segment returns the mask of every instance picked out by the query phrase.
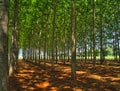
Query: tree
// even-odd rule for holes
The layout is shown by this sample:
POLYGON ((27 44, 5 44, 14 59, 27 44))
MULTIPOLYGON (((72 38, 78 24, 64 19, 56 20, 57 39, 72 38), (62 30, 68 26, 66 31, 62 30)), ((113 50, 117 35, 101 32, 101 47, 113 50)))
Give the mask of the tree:
POLYGON ((96 1, 92 0, 93 4, 93 17, 92 15, 93 19, 93 67, 95 67, 96 61, 96 39, 95 35, 96 37, 95 32, 95 2, 96 1))
POLYGON ((16 66, 18 59, 18 49, 19 51, 18 46, 18 33, 17 24, 18 20, 17 22, 18 16, 18 0, 14 0, 14 9, 13 20, 12 33, 11 38, 12 36, 11 40, 12 38, 11 42, 10 55, 10 66, 9 70, 10 68, 9 73, 10 77, 12 75, 14 71, 14 67, 16 66))
POLYGON ((8 14, 9 4, 9 0, 1 0, 0 3, 0 91, 7 91, 8 81, 8 38, 7 40, 8 36, 7 34, 8 26, 8 14))
POLYGON ((90 55, 91 56, 91 60, 93 60, 93 65, 94 67, 96 62, 97 50, 101 50, 97 53, 101 53, 100 58, 101 62, 106 59, 104 59, 105 48, 110 47, 108 46, 114 46, 114 54, 115 53, 117 53, 117 57, 118 57, 119 47, 119 12, 117 11, 119 8, 119 1, 115 2, 115 0, 75 0, 45 0, 41 0, 39 3, 39 0, 29 0, 31 1, 24 0, 20 0, 19 6, 19 10, 18 19, 19 22, 17 26, 18 27, 20 36, 19 37, 19 48, 22 48, 26 51, 24 53, 26 53, 25 58, 32 61, 32 59, 36 59, 37 61, 36 50, 39 50, 39 59, 45 58, 44 59, 44 66, 47 61, 46 58, 46 53, 48 58, 51 60, 51 65, 53 69, 54 67, 54 61, 56 57, 56 62, 57 64, 58 53, 58 51, 60 56, 61 54, 61 58, 64 58, 64 64, 65 62, 66 57, 70 58, 68 53, 72 52, 71 68, 73 73, 70 73, 74 76, 76 68, 76 49, 79 49, 79 54, 77 55, 82 57, 80 58, 85 59, 85 63, 86 62, 90 55), (109 43, 113 41, 111 40, 115 40, 115 42, 113 43, 109 43), (70 51, 71 47, 74 48, 70 51), (67 50, 69 52, 66 54, 67 50), (27 50, 28 50, 30 51, 28 53, 27 50), (44 56, 41 54, 44 53, 44 56), (71 44, 72 41, 72 45, 69 44, 71 44), (29 55, 29 57, 26 56, 29 55))
POLYGON ((103 9, 102 5, 103 6, 101 1, 100 8, 100 63, 102 64, 104 61, 104 56, 103 43, 103 12, 102 7, 103 9))
POLYGON ((54 5, 53 10, 53 14, 54 12, 53 16, 53 20, 52 25, 53 25, 52 36, 52 70, 54 70, 54 59, 55 61, 54 55, 55 51, 54 53, 55 41, 54 37, 55 39, 54 35, 55 37, 56 26, 56 3, 57 5, 56 0, 53 0, 53 7, 54 5))
POLYGON ((73 0, 71 0, 71 23, 72 37, 72 44, 71 57, 71 76, 75 81, 76 77, 76 21, 75 8, 75 1, 73 0))

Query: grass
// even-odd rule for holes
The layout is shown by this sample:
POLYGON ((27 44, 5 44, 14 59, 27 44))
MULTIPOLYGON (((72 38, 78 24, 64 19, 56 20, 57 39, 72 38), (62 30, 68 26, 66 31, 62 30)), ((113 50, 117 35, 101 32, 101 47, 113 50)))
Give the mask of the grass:
MULTIPOLYGON (((114 56, 111 56, 109 55, 104 57, 106 58, 104 59, 109 60, 114 60, 114 56)), ((85 57, 76 56, 76 59, 85 59, 85 57)), ((100 56, 96 56, 96 59, 99 60, 100 58, 100 56)), ((89 58, 91 58, 90 55, 89 58)))

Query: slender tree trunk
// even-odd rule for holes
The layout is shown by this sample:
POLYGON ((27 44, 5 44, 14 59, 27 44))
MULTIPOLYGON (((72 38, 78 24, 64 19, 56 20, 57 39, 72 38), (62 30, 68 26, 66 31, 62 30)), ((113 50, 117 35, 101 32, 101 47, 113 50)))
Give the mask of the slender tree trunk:
POLYGON ((40 41, 41 37, 41 31, 39 31, 39 42, 38 40, 39 50, 38 48, 39 58, 38 65, 40 65, 41 59, 41 39, 40 41))
POLYGON ((54 10, 53 8, 54 13, 53 20, 53 25, 52 38, 52 63, 51 67, 52 65, 52 70, 54 70, 54 59, 55 61, 54 54, 54 49, 55 45, 55 41, 54 37, 55 39, 54 35, 55 37, 56 25, 56 0, 53 0, 54 10))
POLYGON ((71 59, 71 76, 75 81, 76 79, 76 21, 75 8, 75 1, 73 0, 71 0, 71 22, 72 26, 71 24, 72 32, 72 51, 71 49, 72 54, 71 59))
MULTIPOLYGON (((57 64, 58 61, 58 31, 59 30, 55 29, 55 53, 56 51, 55 56, 55 60, 57 64)), ((56 6, 55 7, 56 9, 56 6)), ((56 13, 56 10, 55 11, 56 13)), ((55 17, 56 17, 56 16, 55 15, 55 17)), ((57 25, 56 24, 56 26, 57 26, 57 25)))
POLYGON ((30 47, 30 56, 29 54, 30 60, 28 61, 32 61, 32 49, 30 47))
POLYGON ((7 32, 8 28, 8 12, 9 4, 9 0, 0 0, 0 91, 8 91, 8 36, 7 32))
POLYGON ((31 61, 33 61, 33 49, 31 47, 31 61))
POLYGON ((14 10, 13 21, 12 34, 11 48, 10 52, 11 50, 10 54, 11 52, 11 54, 10 58, 11 56, 10 61, 10 65, 9 68, 10 66, 9 70, 10 68, 9 73, 10 77, 14 72, 15 67, 16 68, 15 66, 17 65, 18 57, 18 41, 17 34, 18 36, 17 32, 18 34, 17 27, 17 23, 18 9, 18 0, 14 0, 14 10))
MULTIPOLYGON (((87 26, 86 28, 87 24, 87 21, 84 21, 86 22, 85 25, 85 39, 84 37, 85 41, 85 46, 84 44, 85 48, 85 65, 87 61, 87 26)), ((86 19, 87 20, 87 16, 86 19)))
POLYGON ((100 18, 100 63, 101 65, 104 61, 104 56, 103 43, 103 23, 101 22, 103 22, 102 9, 102 4, 100 10, 101 11, 100 18))
MULTIPOLYGON (((116 46, 116 51, 115 49, 116 53, 116 59, 117 57, 116 61, 119 62, 119 54, 120 56, 119 52, 120 54, 119 49, 119 27, 118 16, 116 16, 115 19, 116 24, 114 25, 116 25, 115 34, 116 46)), ((116 13, 115 15, 117 15, 116 13)))
MULTIPOLYGON (((114 21, 114 31, 115 35, 113 35, 113 40, 114 38, 113 43, 113 49, 114 57, 114 61, 118 62, 117 61, 117 34, 116 27, 116 23, 114 21)), ((114 16, 115 18, 115 13, 114 16)))
MULTIPOLYGON (((44 69, 46 66, 46 46, 47 42, 46 44, 47 37, 47 33, 45 31, 44 35, 45 33, 44 40, 44 69)), ((47 28, 47 23, 46 26, 47 28)), ((46 29, 46 31, 47 31, 47 30, 46 29)))
POLYGON ((95 35, 96 37, 95 32, 95 2, 96 1, 92 0, 93 2, 93 67, 95 67, 96 61, 96 38, 95 35))
POLYGON ((34 50, 34 61, 36 64, 36 47, 34 50))
POLYGON ((87 57, 87 46, 85 42, 85 63, 86 65, 87 57))
POLYGON ((34 54, 35 50, 34 52, 34 47, 32 50, 32 61, 34 62, 35 55, 34 54))
POLYGON ((37 47, 36 45, 35 54, 35 62, 37 65, 37 47))
POLYGON ((47 52, 46 50, 47 54, 47 62, 49 60, 48 51, 48 45, 47 47, 47 52))
POLYGON ((39 63, 37 64, 40 64, 40 60, 41 60, 40 56, 41 54, 41 50, 39 46, 39 63))
POLYGON ((93 46, 91 41, 90 43, 90 58, 92 62, 93 58, 93 54, 92 50, 93 46))
MULTIPOLYGON (((120 64, 120 39, 118 39, 118 61, 120 64)), ((120 35, 120 31, 118 31, 118 38, 120 35)), ((117 29, 119 29, 118 26, 118 21, 117 24, 117 29)))
POLYGON ((63 64, 66 64, 65 55, 65 29, 64 31, 64 36, 63 43, 64 41, 63 46, 64 44, 63 49, 63 54, 64 52, 63 59, 63 64))
MULTIPOLYGON (((66 20, 65 13, 64 14, 64 25, 63 34, 64 32, 63 37, 63 51, 64 55, 62 56, 64 56, 63 60, 63 64, 66 64, 65 55, 66 57, 65 52, 65 44, 66 40, 65 36, 66 38, 65 33, 66 24, 65 26, 66 23, 66 20)), ((63 11, 65 12, 65 10, 63 11)))
MULTIPOLYGON (((118 54, 119 58, 118 62, 120 63, 120 45, 119 47, 120 44, 118 40, 118 54)), ((120 34, 120 33, 119 32, 119 34, 120 34)))
POLYGON ((56 64, 58 61, 58 41, 57 43, 58 39, 58 34, 56 30, 56 64))
POLYGON ((70 59, 69 55, 70 57, 69 51, 70 53, 69 49, 70 51, 69 43, 68 41, 68 63, 70 59))
POLYGON ((60 59, 60 48, 58 51, 58 56, 59 54, 58 59, 59 61, 60 59))
POLYGON ((26 60, 25 55, 25 49, 24 47, 22 52, 23 58, 23 60, 26 60))
POLYGON ((27 50, 29 50, 28 59, 26 60, 30 61, 31 59, 31 51, 30 42, 31 38, 30 40, 31 37, 29 35, 29 44, 28 45, 29 49, 27 50))

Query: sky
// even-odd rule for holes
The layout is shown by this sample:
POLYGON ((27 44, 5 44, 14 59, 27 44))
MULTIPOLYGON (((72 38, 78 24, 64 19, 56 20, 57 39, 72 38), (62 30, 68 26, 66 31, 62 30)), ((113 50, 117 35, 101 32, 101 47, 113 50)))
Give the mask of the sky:
POLYGON ((19 51, 18 58, 21 59, 23 58, 22 53, 22 49, 19 49, 19 51))

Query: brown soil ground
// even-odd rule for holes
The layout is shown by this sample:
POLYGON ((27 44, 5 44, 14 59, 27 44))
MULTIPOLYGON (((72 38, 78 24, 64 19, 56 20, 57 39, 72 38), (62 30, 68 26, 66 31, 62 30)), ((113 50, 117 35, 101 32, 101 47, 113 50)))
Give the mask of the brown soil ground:
POLYGON ((64 65, 60 63, 59 64, 55 64, 55 68, 54 71, 51 71, 51 68, 49 63, 46 64, 46 69, 44 69, 43 64, 39 65, 39 66, 33 63, 29 62, 22 61, 18 63, 18 65, 17 69, 12 77, 9 78, 9 90, 7 91, 120 91, 120 66, 96 65, 96 68, 94 69, 92 68, 92 64, 80 65, 78 63, 77 68, 77 80, 75 81, 74 82, 71 78, 71 72, 70 65, 68 64, 64 65))

